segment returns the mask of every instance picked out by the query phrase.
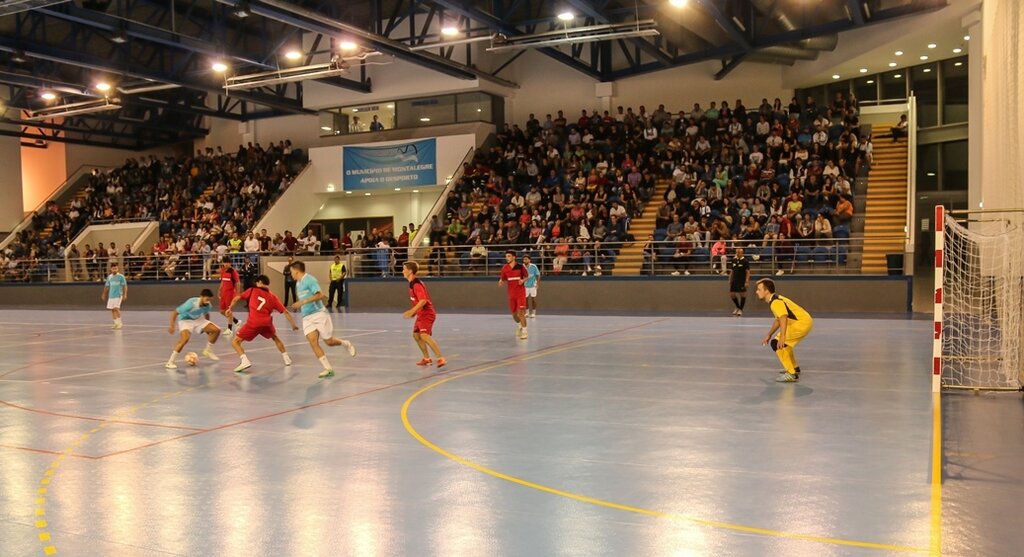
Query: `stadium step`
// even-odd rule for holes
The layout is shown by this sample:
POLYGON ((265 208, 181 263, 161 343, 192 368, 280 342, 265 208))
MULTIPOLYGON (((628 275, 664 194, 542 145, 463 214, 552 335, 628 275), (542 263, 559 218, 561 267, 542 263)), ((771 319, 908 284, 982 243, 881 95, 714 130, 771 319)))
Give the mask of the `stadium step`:
POLYGON ((872 126, 872 134, 874 138, 873 163, 868 177, 864 208, 864 226, 862 255, 860 266, 862 273, 885 273, 887 269, 886 254, 903 253, 907 227, 906 212, 908 204, 908 147, 906 139, 892 143, 891 124, 872 126))
POLYGON ((643 249, 648 234, 653 234, 656 226, 656 214, 669 188, 670 182, 666 180, 659 180, 656 185, 655 193, 644 206, 641 217, 630 221, 629 233, 633 235, 636 241, 622 248, 616 260, 615 267, 610 273, 614 276, 639 276, 643 263, 643 249))

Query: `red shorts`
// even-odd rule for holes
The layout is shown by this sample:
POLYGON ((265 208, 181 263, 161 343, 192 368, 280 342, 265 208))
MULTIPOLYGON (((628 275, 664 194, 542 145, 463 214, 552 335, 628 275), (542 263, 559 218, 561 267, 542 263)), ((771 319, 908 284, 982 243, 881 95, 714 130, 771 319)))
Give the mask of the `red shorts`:
POLYGON ((226 312, 230 307, 230 303, 234 298, 236 294, 233 292, 221 292, 219 295, 219 308, 221 312, 226 312))
POLYGON ((267 339, 272 339, 276 334, 276 328, 271 324, 253 324, 248 321, 235 333, 238 337, 245 341, 251 341, 257 337, 255 336, 261 336, 267 339))
POLYGON ((509 308, 512 313, 516 313, 521 310, 525 310, 526 306, 526 298, 525 290, 517 294, 509 294, 509 308))
POLYGON ((421 313, 423 312, 417 314, 414 325, 413 330, 414 333, 423 333, 432 336, 432 328, 436 318, 436 313, 421 313))

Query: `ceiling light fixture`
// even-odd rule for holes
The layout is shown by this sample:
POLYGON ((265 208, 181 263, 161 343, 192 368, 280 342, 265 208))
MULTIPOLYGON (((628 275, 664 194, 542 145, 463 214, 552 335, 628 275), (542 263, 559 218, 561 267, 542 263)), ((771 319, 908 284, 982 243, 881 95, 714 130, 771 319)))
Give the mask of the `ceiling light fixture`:
POLYGON ((834 74, 833 76, 832 74, 832 79, 837 80, 838 78, 839 80, 841 76, 838 74, 834 74))
POLYGON ((865 68, 860 68, 859 71, 861 73, 867 73, 868 70, 865 68))
POLYGON ((353 192, 351 191, 345 191, 345 194, 350 194, 353 192))
POLYGON ((895 73, 894 78, 898 79, 902 78, 902 75, 900 74, 896 74, 895 73))
POLYGON ((670 5, 677 8, 681 8, 685 7, 688 3, 688 0, 669 0, 670 5))
POLYGON ((329 126, 321 126, 321 130, 326 131, 333 131, 333 128, 329 126))
MULTIPOLYGON (((120 101, 115 98, 103 98, 105 99, 94 100, 77 103, 65 104, 29 112, 26 119, 32 121, 37 121, 70 116, 100 112, 117 110, 121 109, 120 101)), ((53 93, 47 92, 42 96, 51 95, 54 99, 56 97, 53 93)))
POLYGON ((937 44, 933 43, 929 43, 926 48, 933 49, 937 48, 937 44))
POLYGON ((905 53, 901 50, 896 50, 894 54, 897 56, 901 56, 905 53))
POLYGON ((923 71, 923 73, 930 73, 932 71, 931 68, 924 68, 923 71))
POLYGON ((339 43, 339 48, 344 51, 352 51, 358 49, 359 45, 352 41, 346 40, 339 43))
POLYGON ((302 57, 302 53, 297 50, 290 50, 284 54, 286 59, 294 61, 298 60, 302 57))
POLYGON ((212 63, 211 67, 215 72, 222 73, 227 71, 228 67, 224 62, 216 61, 212 63))
POLYGON ((367 192, 363 195, 367 196, 371 196, 371 193, 369 192, 367 192))
POLYGON ((400 187, 395 187, 397 188, 393 188, 395 189, 393 190, 397 192, 402 190, 401 189, 400 187))
POLYGON ((964 41, 969 41, 971 37, 969 36, 971 35, 964 35, 963 38, 964 41))
POLYGON ((57 95, 53 92, 49 91, 46 91, 40 94, 41 98, 47 101, 51 101, 56 99, 57 95))
POLYGON ((951 51, 955 54, 958 54, 962 52, 962 48, 955 48, 951 51))
POLYGON ((419 190, 413 190, 413 193, 418 193, 421 191, 419 190))
POLYGON ((929 59, 930 58, 926 55, 921 55, 920 58, 920 60, 924 61, 929 59))
POLYGON ((954 65, 955 67, 959 67, 963 65, 963 63, 961 62, 958 62, 954 63, 954 65))
POLYGON ((569 12, 562 12, 557 15, 557 17, 560 21, 567 22, 574 20, 575 17, 573 13, 569 12))
POLYGON ((235 16, 241 19, 245 19, 251 15, 249 8, 248 2, 243 0, 244 1, 240 2, 232 12, 235 16))
POLYGON ((572 28, 511 37, 500 35, 491 36, 492 46, 486 49, 489 52, 494 52, 561 45, 612 40, 629 38, 659 36, 660 34, 653 19, 612 24, 603 24, 572 28))
POLYGON ((896 67, 897 65, 897 63, 895 62, 891 62, 887 65, 890 67, 896 67))
POLYGON ((429 122, 432 120, 428 117, 421 117, 419 120, 422 122, 429 122))
POLYGON ((876 82, 873 80, 868 80, 867 79, 866 84, 873 84, 876 82))
POLYGON ((457 27, 449 25, 441 28, 441 34, 446 37, 451 37, 459 35, 459 31, 457 27))
POLYGON ((228 91, 232 90, 249 89, 279 84, 338 76, 347 73, 350 67, 348 62, 352 60, 363 60, 369 57, 379 55, 378 51, 369 51, 346 57, 335 56, 331 62, 274 70, 239 76, 226 77, 223 88, 228 91))
POLYGON ((111 85, 108 83, 104 82, 100 82, 95 85, 96 89, 101 92, 107 92, 111 89, 111 85))

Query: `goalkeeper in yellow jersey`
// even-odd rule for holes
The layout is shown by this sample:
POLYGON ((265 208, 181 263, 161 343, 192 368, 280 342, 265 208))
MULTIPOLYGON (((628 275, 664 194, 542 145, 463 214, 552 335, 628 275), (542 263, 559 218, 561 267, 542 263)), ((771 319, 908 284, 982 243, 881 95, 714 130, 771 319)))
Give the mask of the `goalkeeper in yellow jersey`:
POLYGON ((807 311, 791 300, 778 294, 773 280, 765 278, 757 281, 756 294, 759 299, 768 303, 771 311, 775 317, 770 330, 761 344, 771 346, 785 369, 776 378, 776 382, 793 383, 799 381, 800 371, 794 352, 794 347, 810 333, 813 327, 813 319, 807 311))

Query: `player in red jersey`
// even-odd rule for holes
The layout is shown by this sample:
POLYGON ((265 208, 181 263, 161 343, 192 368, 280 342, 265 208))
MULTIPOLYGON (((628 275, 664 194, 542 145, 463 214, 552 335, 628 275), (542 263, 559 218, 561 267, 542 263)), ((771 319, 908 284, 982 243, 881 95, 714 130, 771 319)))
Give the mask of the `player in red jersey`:
POLYGON ((233 329, 233 325, 238 323, 238 320, 228 316, 227 313, 232 306, 231 302, 236 296, 240 279, 238 272, 233 268, 230 256, 223 256, 220 274, 219 305, 219 312, 226 317, 228 322, 226 335, 230 335, 233 329))
POLYGON ((279 298, 269 290, 270 280, 264 274, 256 278, 256 287, 248 289, 239 295, 232 298, 226 311, 229 321, 233 319, 233 313, 231 309, 239 300, 245 299, 248 304, 248 318, 244 325, 240 328, 232 342, 233 347, 240 357, 240 363, 233 371, 243 373, 252 365, 242 347, 242 343, 253 340, 258 336, 262 336, 273 341, 281 354, 286 366, 292 365, 292 361, 287 353, 285 345, 277 335, 273 322, 273 311, 282 312, 294 331, 299 329, 294 319, 281 302, 279 298))
POLYGON ((502 267, 499 285, 507 285, 510 312, 518 325, 517 336, 520 340, 528 338, 527 323, 525 315, 526 303, 526 297, 525 282, 529 276, 525 267, 517 262, 514 250, 507 250, 506 255, 506 265, 502 267))
POLYGON ((446 366, 446 361, 437 342, 432 338, 432 327, 437 316, 431 299, 423 282, 418 279, 416 275, 419 269, 418 263, 414 261, 409 261, 403 264, 403 275, 409 283, 410 299, 413 303, 413 307, 404 313, 403 317, 407 319, 415 318, 413 330, 413 336, 424 357, 416 364, 420 366, 428 366, 432 364, 428 348, 432 349, 437 357, 437 368, 446 366))

